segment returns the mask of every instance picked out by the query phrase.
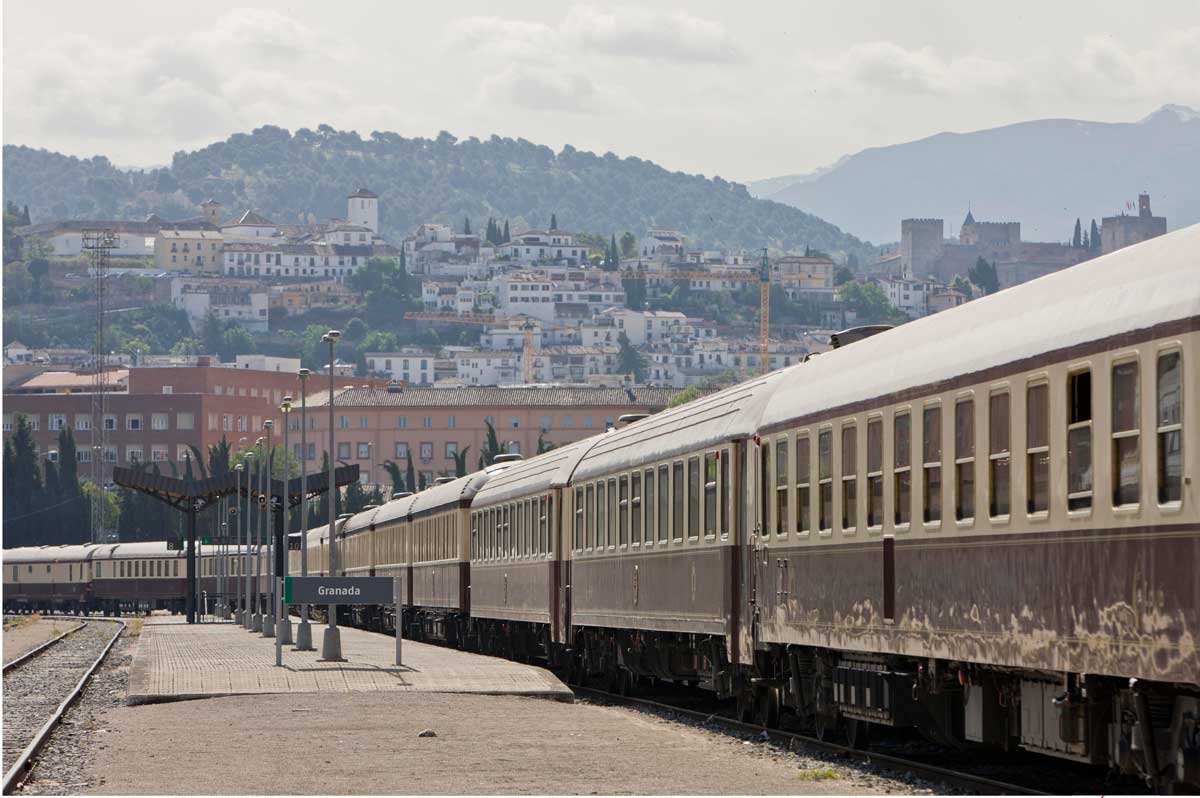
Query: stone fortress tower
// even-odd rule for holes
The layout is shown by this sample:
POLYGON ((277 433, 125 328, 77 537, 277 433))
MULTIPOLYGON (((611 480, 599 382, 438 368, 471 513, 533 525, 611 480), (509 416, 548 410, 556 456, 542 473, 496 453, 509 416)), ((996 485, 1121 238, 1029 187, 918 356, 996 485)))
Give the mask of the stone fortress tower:
POLYGON ((1103 218, 1101 231, 1102 253, 1107 254, 1122 248, 1166 233, 1167 225, 1166 218, 1153 216, 1150 204, 1150 194, 1142 192, 1138 198, 1138 216, 1124 215, 1103 218))
POLYGON ((347 214, 346 219, 349 224, 361 226, 370 229, 373 234, 377 235, 379 231, 378 218, 378 195, 364 188, 360 188, 347 196, 347 214))
POLYGON ((901 221, 901 276, 910 279, 915 275, 922 275, 928 273, 941 256, 943 247, 944 219, 920 218, 918 219, 905 219, 901 221))

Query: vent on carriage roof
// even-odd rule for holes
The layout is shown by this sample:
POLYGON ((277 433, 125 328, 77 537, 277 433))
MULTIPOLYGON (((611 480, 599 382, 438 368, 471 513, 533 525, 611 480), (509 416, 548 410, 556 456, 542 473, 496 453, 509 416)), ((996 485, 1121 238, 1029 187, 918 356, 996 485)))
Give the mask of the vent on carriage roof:
POLYGON ((406 498, 415 495, 410 491, 403 491, 399 492, 394 492, 391 497, 392 500, 397 500, 406 498))
POLYGON ((618 417, 617 424, 617 428, 622 428, 636 422, 648 417, 650 414, 625 414, 618 417))
POLYGON ((865 325, 848 329, 831 335, 830 340, 832 347, 836 349, 894 328, 892 325, 865 325))
POLYGON ((505 453, 494 456, 493 463, 503 463, 519 461, 523 459, 522 455, 519 453, 505 453))
POLYGON ((435 484, 438 485, 449 483, 452 482, 457 478, 448 476, 443 476, 435 479, 435 484))

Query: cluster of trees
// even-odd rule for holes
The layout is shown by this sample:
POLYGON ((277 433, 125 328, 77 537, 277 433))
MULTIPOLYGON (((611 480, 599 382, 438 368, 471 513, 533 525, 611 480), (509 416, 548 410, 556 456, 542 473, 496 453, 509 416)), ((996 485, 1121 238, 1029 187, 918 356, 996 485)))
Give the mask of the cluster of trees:
POLYGON ((59 433, 57 462, 38 455, 31 428, 24 415, 15 417, 12 435, 5 441, 3 455, 3 514, 4 542, 7 547, 79 543, 87 540, 90 532, 90 503, 78 479, 76 447, 71 429, 65 426, 59 433))
POLYGON ((1077 216, 1071 241, 1071 245, 1075 248, 1088 250, 1092 255, 1098 255, 1102 249, 1101 233, 1095 219, 1091 219, 1090 231, 1084 231, 1081 224, 1081 220, 1077 216))
POLYGON ((365 137, 324 125, 294 132, 268 125, 191 152, 179 152, 165 169, 122 171, 103 158, 80 159, 12 144, 4 148, 4 193, 27 202, 37 218, 142 218, 153 212, 167 219, 193 215, 197 204, 212 195, 230 208, 256 208, 280 223, 308 222, 344 214, 347 188, 365 184, 380 193, 381 229, 385 235, 397 239, 422 222, 496 218, 527 224, 559 212, 599 230, 641 230, 652 224, 684 229, 696 244, 707 248, 766 247, 788 250, 810 243, 828 252, 867 255, 874 249, 829 223, 790 206, 753 198, 743 185, 712 177, 672 172, 641 158, 592 153, 565 146, 558 152, 519 138, 458 139, 445 131, 433 139, 405 137, 378 130, 365 137))

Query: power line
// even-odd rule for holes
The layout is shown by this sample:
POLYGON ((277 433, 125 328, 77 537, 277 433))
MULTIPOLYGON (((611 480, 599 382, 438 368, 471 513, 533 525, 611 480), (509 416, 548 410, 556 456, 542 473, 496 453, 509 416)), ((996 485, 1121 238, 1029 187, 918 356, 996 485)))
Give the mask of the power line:
POLYGON ((22 515, 3 519, 6 523, 10 523, 28 518, 57 508, 81 499, 87 500, 88 496, 82 493, 52 505, 38 509, 22 515))

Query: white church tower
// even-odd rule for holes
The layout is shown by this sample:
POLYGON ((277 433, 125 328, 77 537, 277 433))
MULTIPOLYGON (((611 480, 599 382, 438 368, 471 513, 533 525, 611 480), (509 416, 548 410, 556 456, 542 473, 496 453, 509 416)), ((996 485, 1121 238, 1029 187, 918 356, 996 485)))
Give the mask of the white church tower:
POLYGON ((349 224, 361 226, 369 228, 374 235, 379 233, 378 218, 378 195, 364 188, 359 188, 358 190, 348 195, 348 207, 346 219, 349 224))

